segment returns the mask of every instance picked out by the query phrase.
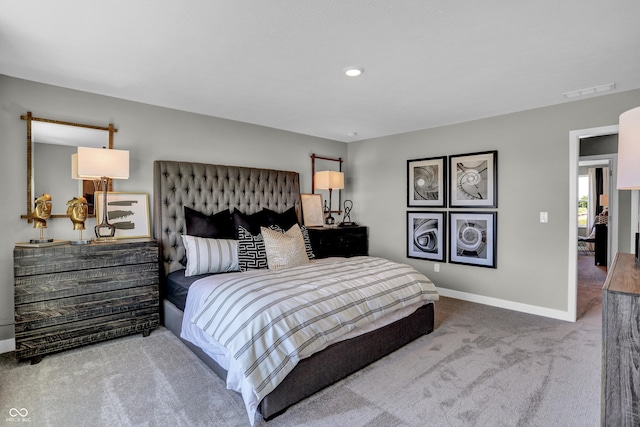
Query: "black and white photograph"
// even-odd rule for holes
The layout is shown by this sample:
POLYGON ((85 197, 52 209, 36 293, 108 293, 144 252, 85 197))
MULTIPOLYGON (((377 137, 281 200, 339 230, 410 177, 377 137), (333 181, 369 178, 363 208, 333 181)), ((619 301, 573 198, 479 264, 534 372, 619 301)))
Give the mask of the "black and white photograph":
POLYGON ((407 256, 410 258, 424 259, 436 261, 445 261, 445 229, 445 212, 417 212, 409 211, 407 214, 407 256))
POLYGON ((447 165, 446 160, 446 156, 438 157, 409 160, 407 161, 408 187, 407 195, 408 197, 407 206, 412 207, 446 207, 446 171, 447 165))
POLYGON ((450 207, 497 207, 497 151, 490 151, 486 152, 458 155, 450 157, 450 192, 449 197, 450 203, 450 207))
POLYGON ((496 268, 497 212, 449 212, 450 236, 450 249, 449 262, 454 263, 496 268))
MULTIPOLYGON (((114 225, 116 229, 115 238, 135 238, 150 237, 150 227, 148 203, 148 193, 143 193, 107 192, 107 219, 110 224, 114 225)), ((96 218, 102 218, 102 206, 103 200, 102 193, 95 193, 96 211, 96 218)))

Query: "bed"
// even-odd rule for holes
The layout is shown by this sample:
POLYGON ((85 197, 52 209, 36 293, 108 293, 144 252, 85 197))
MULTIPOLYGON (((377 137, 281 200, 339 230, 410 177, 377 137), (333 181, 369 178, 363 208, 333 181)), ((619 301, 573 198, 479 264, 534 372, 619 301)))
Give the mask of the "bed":
MULTIPOLYGON (((211 278, 206 275, 185 276, 186 251, 182 238, 186 232, 185 207, 209 215, 227 210, 242 212, 247 215, 256 214, 264 209, 281 214, 294 212, 298 223, 302 222, 299 181, 297 172, 174 161, 154 161, 154 236, 160 244, 162 323, 177 336, 222 379, 228 382, 228 368, 217 359, 210 348, 202 348, 181 336, 184 327, 191 327, 189 321, 185 322, 185 304, 191 288, 193 293, 204 281, 217 279, 232 280, 235 273, 227 273, 211 278)), ((390 317, 377 329, 367 329, 361 334, 353 333, 346 339, 333 340, 319 351, 301 359, 278 385, 256 403, 258 412, 267 420, 277 416, 290 406, 403 346, 416 338, 434 331, 434 295, 429 296, 430 301, 415 303, 400 316, 390 317)), ((363 263, 384 261, 364 258, 355 261, 363 263)), ((325 265, 333 260, 317 260, 318 265, 325 265)))

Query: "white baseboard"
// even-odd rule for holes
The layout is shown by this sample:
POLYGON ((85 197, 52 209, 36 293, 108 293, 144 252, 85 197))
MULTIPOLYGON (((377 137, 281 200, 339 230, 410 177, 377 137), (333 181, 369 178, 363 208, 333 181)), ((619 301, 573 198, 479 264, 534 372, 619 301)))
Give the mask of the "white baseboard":
POLYGON ((15 339, 11 338, 13 339, 10 339, 0 340, 0 354, 14 351, 15 349, 15 339))
POLYGON ((511 310, 560 320, 571 321, 575 321, 569 315, 568 311, 562 311, 510 301, 463 292, 437 287, 438 293, 443 296, 462 300, 511 310))

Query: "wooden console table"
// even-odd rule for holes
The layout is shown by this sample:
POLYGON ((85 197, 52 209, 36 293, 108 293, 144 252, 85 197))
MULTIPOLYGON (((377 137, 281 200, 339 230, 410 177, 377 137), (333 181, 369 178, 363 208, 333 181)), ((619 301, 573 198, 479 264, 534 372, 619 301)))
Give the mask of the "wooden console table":
POLYGON ((602 355, 601 422, 602 426, 640 426, 640 268, 635 265, 634 254, 617 253, 606 279, 602 293, 602 355))

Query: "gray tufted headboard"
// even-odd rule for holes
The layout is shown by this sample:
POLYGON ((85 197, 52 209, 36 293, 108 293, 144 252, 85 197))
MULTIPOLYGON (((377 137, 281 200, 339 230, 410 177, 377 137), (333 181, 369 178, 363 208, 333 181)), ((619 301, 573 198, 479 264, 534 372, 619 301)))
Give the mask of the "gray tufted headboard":
POLYGON ((301 212, 299 174, 297 172, 185 162, 159 160, 154 162, 154 236, 160 244, 161 257, 165 275, 183 267, 180 262, 184 256, 185 252, 181 237, 185 230, 184 205, 209 215, 228 209, 235 208, 246 214, 251 214, 267 208, 277 212, 283 212, 294 206, 301 224, 301 212))

